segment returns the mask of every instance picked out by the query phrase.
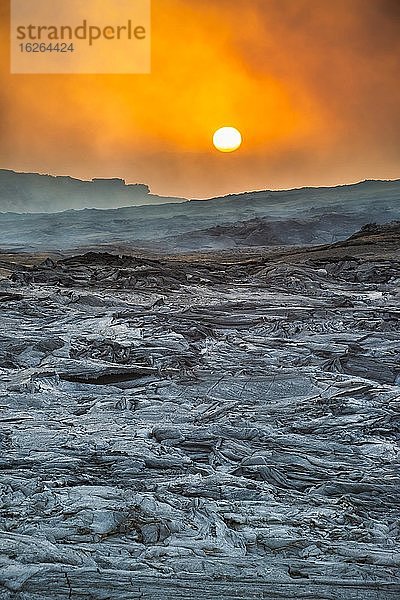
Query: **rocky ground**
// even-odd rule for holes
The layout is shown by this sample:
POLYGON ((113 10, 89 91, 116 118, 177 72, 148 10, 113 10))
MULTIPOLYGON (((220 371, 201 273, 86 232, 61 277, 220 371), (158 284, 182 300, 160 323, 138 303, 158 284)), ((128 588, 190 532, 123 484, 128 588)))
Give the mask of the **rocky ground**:
POLYGON ((348 241, 325 247, 232 252, 149 258, 95 253, 58 259, 3 255, 0 288, 0 431, 1 438, 0 513, 0 600, 101 599, 278 598, 395 600, 400 594, 400 477, 399 473, 400 357, 400 226, 384 227, 368 227, 348 241))

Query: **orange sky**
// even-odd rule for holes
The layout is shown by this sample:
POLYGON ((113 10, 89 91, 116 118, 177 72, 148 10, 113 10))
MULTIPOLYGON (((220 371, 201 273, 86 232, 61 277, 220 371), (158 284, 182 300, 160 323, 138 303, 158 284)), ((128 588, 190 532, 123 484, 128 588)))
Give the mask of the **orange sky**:
POLYGON ((338 184, 369 178, 399 178, 400 136, 400 1, 394 0, 234 0, 152 0, 152 71, 150 75, 10 75, 8 44, 8 1, 1 0, 0 167, 80 177, 122 177, 128 181, 148 183, 155 194, 205 197, 242 190, 338 184), (213 130, 229 124, 241 130, 245 142, 238 152, 224 155, 211 148, 213 130))

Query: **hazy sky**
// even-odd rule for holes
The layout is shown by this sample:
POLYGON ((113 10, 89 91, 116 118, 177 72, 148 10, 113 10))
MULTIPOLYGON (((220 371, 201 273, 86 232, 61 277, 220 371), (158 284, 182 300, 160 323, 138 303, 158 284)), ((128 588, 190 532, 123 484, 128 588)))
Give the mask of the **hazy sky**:
POLYGON ((369 178, 400 178, 400 0, 169 0, 153 0, 152 67, 151 75, 9 75, 8 1, 1 0, 0 167, 80 177, 123 177, 129 182, 147 182, 155 194, 203 197, 254 189, 338 184, 369 178), (239 152, 224 155, 213 149, 211 141, 215 128, 231 124, 242 131, 244 142, 239 152))

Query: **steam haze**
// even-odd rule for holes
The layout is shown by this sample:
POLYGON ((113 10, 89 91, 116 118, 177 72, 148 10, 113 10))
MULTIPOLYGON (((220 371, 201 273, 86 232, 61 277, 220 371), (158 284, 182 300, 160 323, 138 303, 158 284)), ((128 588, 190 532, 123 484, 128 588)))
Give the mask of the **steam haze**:
POLYGON ((340 184, 365 179, 394 179, 400 176, 400 68, 400 3, 395 0, 341 0, 331 3, 316 0, 162 0, 153 0, 152 67, 151 75, 48 75, 9 75, 8 27, 9 15, 3 1, 1 31, 2 57, 0 91, 1 128, 0 168, 68 175, 85 179, 96 177, 121 177, 130 182, 146 182, 155 194, 203 198, 243 190, 340 184), (223 125, 233 125, 243 133, 243 148, 230 155, 221 155, 211 147, 212 133, 223 125))

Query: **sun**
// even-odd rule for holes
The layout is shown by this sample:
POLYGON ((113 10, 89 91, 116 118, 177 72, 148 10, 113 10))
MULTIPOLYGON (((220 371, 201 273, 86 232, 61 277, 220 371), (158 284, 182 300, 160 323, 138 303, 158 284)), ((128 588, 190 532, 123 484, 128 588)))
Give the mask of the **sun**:
POLYGON ((236 128, 232 127, 222 127, 215 132, 213 136, 213 143, 216 149, 222 152, 228 153, 237 150, 241 146, 242 142, 242 135, 236 128))

